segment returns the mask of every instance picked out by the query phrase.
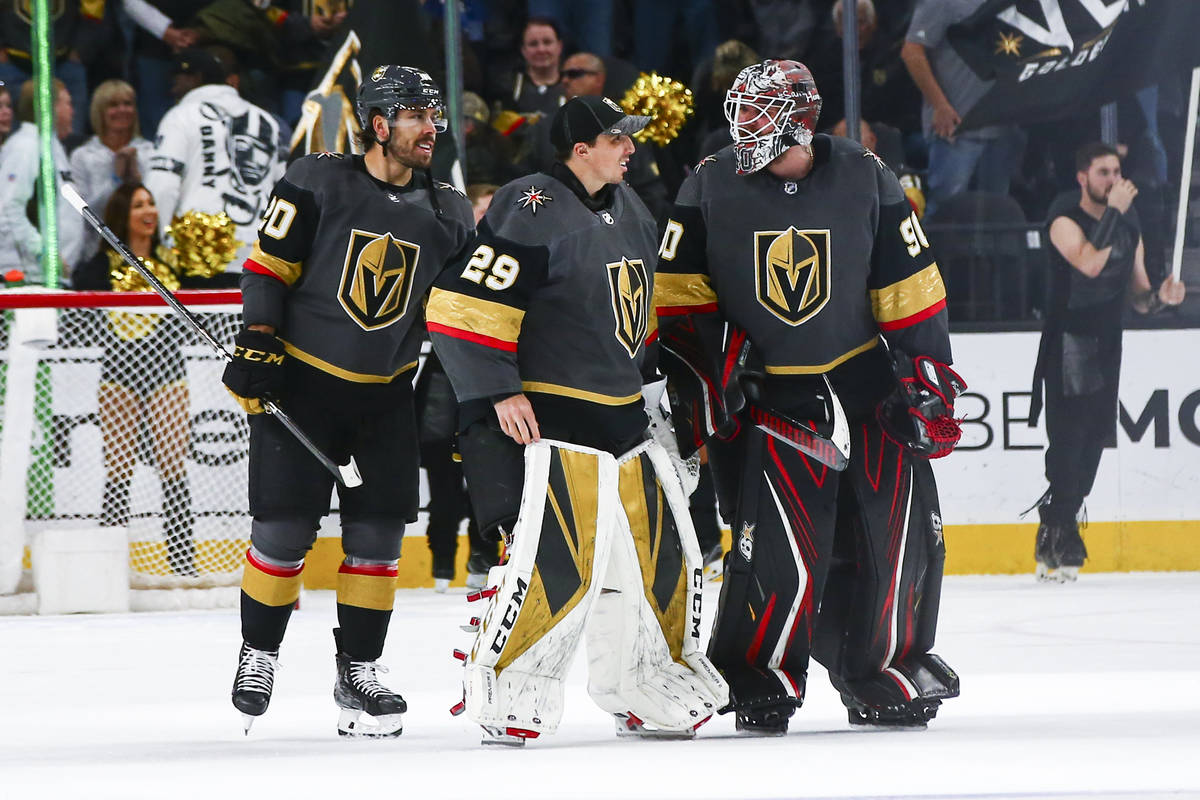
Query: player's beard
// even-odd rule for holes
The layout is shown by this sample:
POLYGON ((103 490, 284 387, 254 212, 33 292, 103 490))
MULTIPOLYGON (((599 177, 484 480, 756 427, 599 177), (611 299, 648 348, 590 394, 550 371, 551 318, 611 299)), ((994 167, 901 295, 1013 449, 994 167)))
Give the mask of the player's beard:
POLYGON ((1095 189, 1091 181, 1089 179, 1086 190, 1090 200, 1098 205, 1102 206, 1107 204, 1108 195, 1112 188, 1111 185, 1107 191, 1100 192, 1095 189))
POLYGON ((428 169, 432 162, 432 149, 428 152, 418 149, 419 144, 427 142, 436 147, 436 137, 421 135, 410 141, 406 142, 400 142, 394 130, 392 136, 385 145, 385 151, 387 156, 404 166, 411 169, 428 169))

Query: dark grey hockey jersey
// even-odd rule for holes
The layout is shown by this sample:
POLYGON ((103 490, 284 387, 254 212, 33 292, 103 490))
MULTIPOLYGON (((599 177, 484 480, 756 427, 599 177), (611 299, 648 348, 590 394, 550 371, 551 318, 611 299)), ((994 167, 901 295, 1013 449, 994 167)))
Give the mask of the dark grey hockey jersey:
POLYGON ((783 181, 765 170, 745 176, 737 176, 730 146, 703 160, 683 184, 664 231, 654 301, 663 329, 685 322, 689 315, 714 312, 745 330, 763 358, 768 377, 820 375, 878 348, 880 334, 910 355, 923 354, 950 363, 944 288, 930 245, 894 174, 870 151, 849 139, 820 135, 814 138, 814 168, 803 181, 783 181))
POLYGON ((472 236, 473 216, 467 198, 444 183, 431 188, 423 174, 415 172, 408 186, 400 187, 377 180, 366 171, 363 158, 319 153, 295 161, 275 188, 259 230, 258 242, 244 267, 243 282, 245 324, 264 323, 275 327, 293 362, 300 362, 325 377, 362 388, 361 394, 372 394, 369 387, 389 384, 416 365, 422 334, 422 301, 437 275, 452 258, 461 257, 472 236), (434 191, 440 215, 430 200, 434 191))
POLYGON ((640 200, 625 183, 612 187, 609 205, 593 212, 563 180, 574 180, 561 166, 563 179, 541 172, 513 181, 497 192, 479 229, 474 253, 461 269, 447 270, 431 293, 426 315, 431 338, 461 402, 527 392, 541 423, 540 398, 568 398, 579 402, 581 410, 632 407, 641 415, 642 366, 646 358, 646 342, 657 333, 651 301, 657 241, 655 222, 640 200))

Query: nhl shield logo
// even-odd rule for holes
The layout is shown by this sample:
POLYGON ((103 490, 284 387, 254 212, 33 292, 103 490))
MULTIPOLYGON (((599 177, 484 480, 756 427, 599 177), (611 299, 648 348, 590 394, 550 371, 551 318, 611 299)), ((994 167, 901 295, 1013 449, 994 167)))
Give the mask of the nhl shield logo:
POLYGON ((615 319, 615 336, 633 359, 648 334, 649 279, 642 260, 622 258, 621 261, 607 264, 611 301, 615 319))
POLYGON ((407 309, 419 256, 420 246, 392 237, 390 233, 380 234, 354 229, 351 234, 338 295, 339 302, 352 319, 366 331, 385 327, 400 318, 407 309))
POLYGON ((756 231, 755 236, 756 285, 758 300, 767 310, 791 326, 798 326, 819 312, 830 299, 830 235, 828 230, 798 230, 790 226, 786 231, 756 231))

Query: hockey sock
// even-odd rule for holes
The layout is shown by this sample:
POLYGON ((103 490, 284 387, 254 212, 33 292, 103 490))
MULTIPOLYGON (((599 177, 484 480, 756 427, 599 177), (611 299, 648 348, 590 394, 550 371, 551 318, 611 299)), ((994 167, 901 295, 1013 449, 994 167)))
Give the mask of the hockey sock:
POLYGON ((338 621, 341 629, 340 640, 343 654, 356 661, 373 661, 381 657, 395 597, 397 561, 378 562, 348 557, 339 569, 336 588, 338 621))
POLYGON ((123 526, 128 524, 130 513, 129 479, 119 480, 106 479, 103 490, 101 521, 101 526, 123 526))
POLYGON ((243 640, 253 648, 273 652, 279 649, 291 613, 300 593, 304 561, 284 563, 266 557, 252 546, 247 552, 241 588, 241 615, 243 640))

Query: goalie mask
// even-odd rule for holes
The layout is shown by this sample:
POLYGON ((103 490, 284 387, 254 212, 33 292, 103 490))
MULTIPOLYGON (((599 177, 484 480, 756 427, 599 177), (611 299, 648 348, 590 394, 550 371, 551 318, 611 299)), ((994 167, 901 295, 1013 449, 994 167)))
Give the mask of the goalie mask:
POLYGON ((745 175, 760 170, 791 146, 808 146, 811 142, 821 107, 821 98, 809 68, 796 61, 786 60, 769 60, 743 68, 725 95, 724 111, 734 141, 737 173, 745 175))
POLYGON ((435 109, 434 126, 438 133, 446 132, 447 127, 442 92, 428 72, 412 67, 393 65, 385 65, 377 68, 360 84, 356 104, 356 116, 363 131, 371 131, 371 111, 376 108, 391 124, 395 121, 397 112, 401 109, 435 109))

